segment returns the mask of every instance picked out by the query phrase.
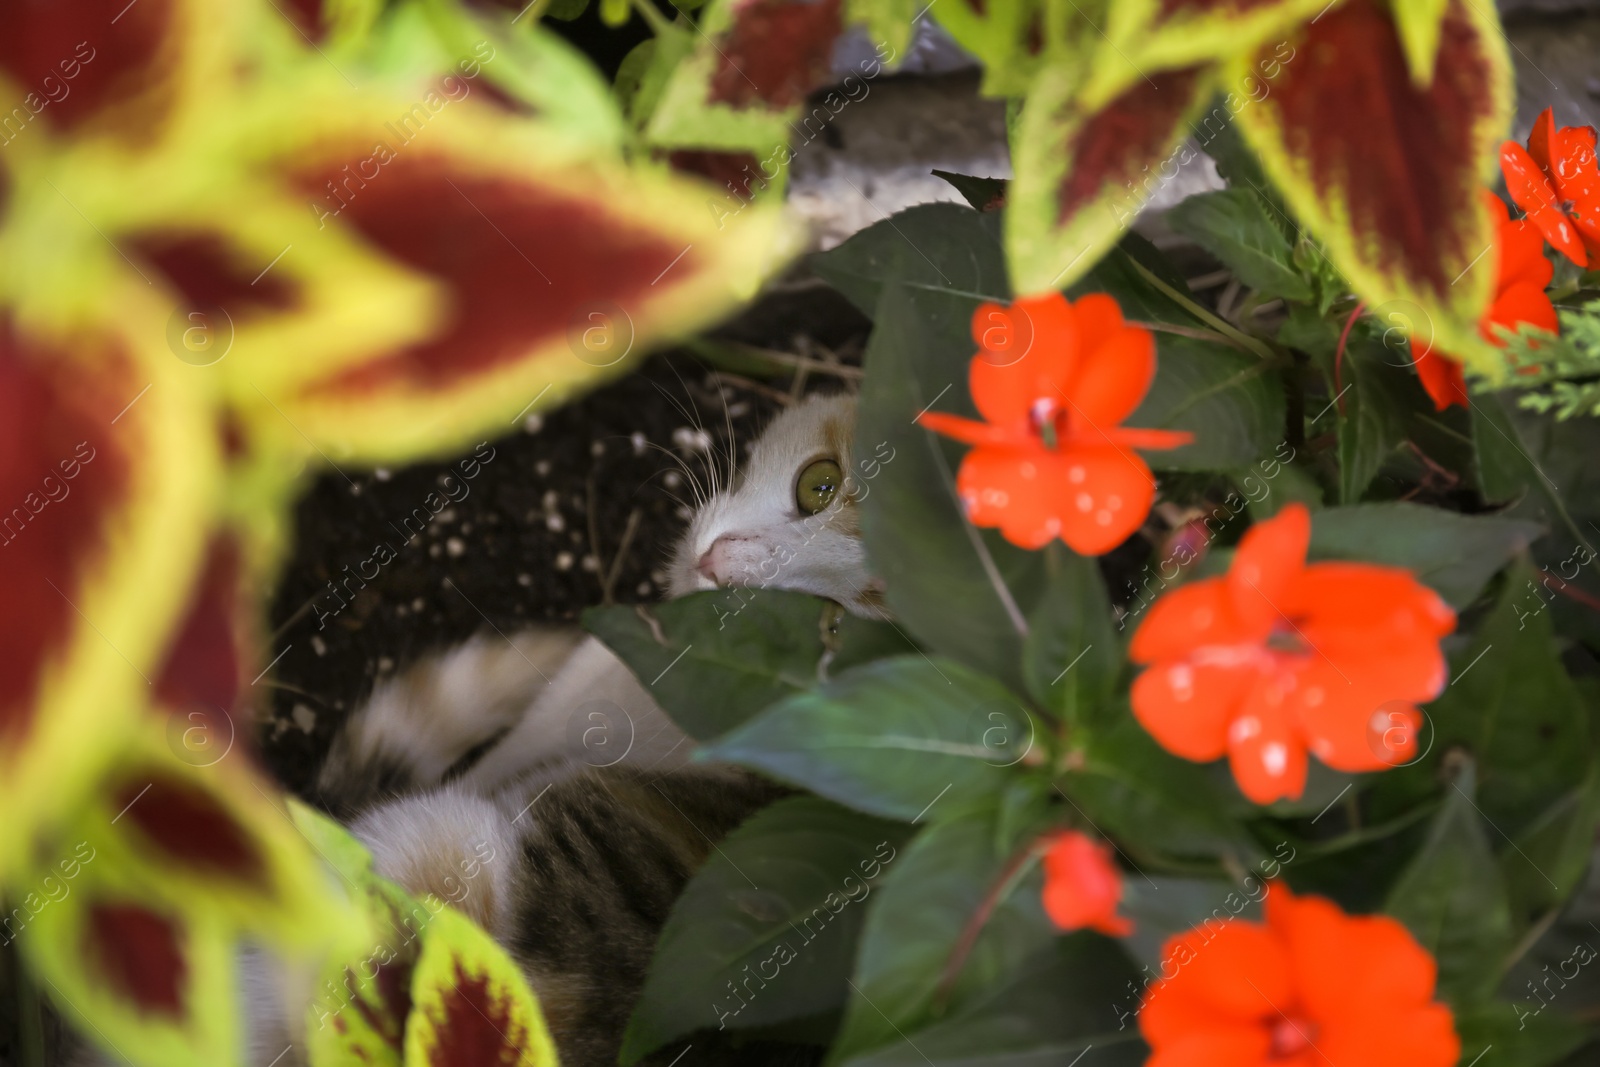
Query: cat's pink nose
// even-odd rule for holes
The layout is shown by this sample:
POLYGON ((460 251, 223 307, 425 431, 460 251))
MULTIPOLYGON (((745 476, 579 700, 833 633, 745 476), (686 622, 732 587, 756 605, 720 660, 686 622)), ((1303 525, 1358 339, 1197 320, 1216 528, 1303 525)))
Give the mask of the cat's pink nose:
POLYGON ((725 534, 717 538, 699 560, 696 568, 698 573, 718 585, 729 584, 731 573, 731 549, 734 544, 749 539, 741 536, 725 534))

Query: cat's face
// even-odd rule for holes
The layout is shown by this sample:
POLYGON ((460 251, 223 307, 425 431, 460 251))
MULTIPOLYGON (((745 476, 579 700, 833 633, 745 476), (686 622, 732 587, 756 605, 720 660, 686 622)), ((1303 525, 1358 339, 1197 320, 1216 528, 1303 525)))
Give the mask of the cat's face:
POLYGON ((668 589, 673 597, 720 587, 780 588, 828 597, 860 617, 885 618, 881 583, 867 575, 865 553, 859 531, 859 509, 845 483, 855 416, 855 399, 845 396, 811 397, 780 414, 758 439, 731 489, 720 490, 696 512, 670 563, 668 589))

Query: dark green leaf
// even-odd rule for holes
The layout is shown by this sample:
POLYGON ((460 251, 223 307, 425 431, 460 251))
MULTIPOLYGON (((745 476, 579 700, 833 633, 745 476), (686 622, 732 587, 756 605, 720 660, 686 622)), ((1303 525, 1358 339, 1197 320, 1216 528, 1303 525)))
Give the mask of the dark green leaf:
POLYGON ((1192 195, 1167 212, 1167 221, 1176 232, 1189 237, 1224 263, 1244 284, 1267 295, 1293 301, 1308 301, 1315 294, 1293 265, 1291 244, 1278 225, 1268 214, 1269 208, 1251 188, 1235 188, 1192 195))
POLYGON ((1088 732, 1082 756, 1082 768, 1064 775, 1057 783, 1066 796, 1099 830, 1116 838, 1129 853, 1159 856, 1209 858, 1230 855, 1248 864, 1261 850, 1241 825, 1226 814, 1228 798, 1202 766, 1190 763, 1166 752, 1142 728, 1123 704, 1109 726, 1088 732))
MULTIPOLYGON (((967 311, 983 300, 1005 301, 1011 294, 999 235, 999 213, 981 213, 954 203, 917 205, 860 231, 832 250, 814 255, 809 262, 813 271, 836 288, 869 317, 877 314, 884 286, 896 281, 911 289, 928 289, 960 294, 973 300, 967 311)), ((974 350, 963 321, 967 357, 974 350)))
POLYGON ((1470 1064, 1479 1056, 1478 1067, 1545 1067, 1558 1063, 1568 1054, 1584 1044, 1589 1035, 1585 1028, 1554 1008, 1541 1011, 1542 1001, 1534 999, 1522 1003, 1493 1001, 1456 1014, 1456 1025, 1462 1048, 1462 1063, 1470 1064))
POLYGON ((856 433, 857 449, 888 457, 861 506, 863 533, 872 570, 886 582, 888 603, 899 624, 925 646, 971 663, 1020 689, 1024 617, 1042 586, 1043 555, 1011 547, 993 531, 978 531, 968 523, 954 489, 954 470, 964 449, 914 425, 914 418, 928 406, 971 417, 975 414, 966 391, 967 370, 973 350, 969 323, 977 301, 971 297, 896 286, 887 287, 867 355, 867 372, 859 398, 856 433))
MULTIPOLYGON (((1495 609, 1486 617, 1469 645, 1451 658, 1451 684, 1427 710, 1438 735, 1435 747, 1464 746, 1476 757, 1479 777, 1478 801, 1488 818, 1505 834, 1518 835, 1547 808, 1587 779, 1591 761, 1591 740, 1585 703, 1565 671, 1556 647, 1546 600, 1552 595, 1537 586, 1531 568, 1523 563, 1510 571, 1495 609)), ((1569 883, 1560 888, 1562 897, 1574 887, 1569 883)))
POLYGON ((1029 620, 1029 634, 1024 644, 1024 675, 1028 693, 1039 706, 1056 712, 1070 726, 1092 719, 1109 705, 1125 660, 1102 577, 1094 560, 1076 555, 1062 546, 1054 546, 1046 556, 1051 571, 1048 587, 1029 620))
POLYGON ((1474 516, 1403 502, 1365 504, 1319 510, 1313 519, 1310 553, 1312 559, 1347 559, 1408 568, 1458 611, 1472 603, 1490 578, 1541 533, 1534 524, 1493 516, 1474 516))
POLYGON ((672 1038, 703 1028, 751 1028, 811 1015, 843 1004, 849 991, 847 983, 868 899, 909 835, 910 827, 868 817, 814 797, 794 797, 765 808, 725 839, 678 898, 663 929, 642 994, 624 1038, 623 1061, 629 1064, 672 1038))
POLYGON ((971 207, 981 212, 996 210, 1004 204, 1008 184, 1006 179, 959 174, 934 168, 931 173, 944 180, 956 189, 971 207))
POLYGON ((918 655, 880 661, 845 672, 820 688, 788 698, 702 750, 702 756, 752 767, 865 812, 913 821, 948 792, 957 803, 997 793, 1013 778, 1012 768, 1034 744, 1034 724, 1020 701, 997 682, 947 659, 934 660, 918 655))
POLYGON ((774 703, 819 683, 824 655, 835 646, 833 661, 858 662, 860 655, 907 652, 907 644, 889 624, 851 618, 837 636, 825 634, 825 626, 839 617, 837 607, 819 598, 783 590, 742 589, 698 593, 650 607, 617 606, 590 608, 583 616, 584 625, 622 658, 674 721, 691 736, 702 741, 720 735, 774 703))
POLYGON ((1157 375, 1141 405, 1126 420, 1127 426, 1191 431, 1195 440, 1182 448, 1144 453, 1153 468, 1168 470, 1215 470, 1249 465, 1268 454, 1284 439, 1285 413, 1282 385, 1274 368, 1253 355, 1226 346, 1179 335, 1158 333, 1157 375))
POLYGON ((1493 992, 1513 940, 1507 893, 1473 798, 1476 778, 1470 760, 1463 760, 1463 767, 1446 788, 1446 797, 1423 846, 1392 888, 1385 910, 1405 924, 1438 962, 1440 991, 1453 1005, 1463 1007, 1481 1002, 1493 992))
POLYGON ((1166 258, 1146 239, 1131 231, 1079 282, 1065 292, 1074 301, 1091 292, 1105 292, 1116 299, 1125 317, 1132 320, 1160 322, 1199 328, 1204 325, 1193 313, 1155 285, 1136 268, 1142 266, 1176 293, 1187 294, 1187 283, 1166 258))
POLYGON ((1519 921, 1534 921, 1536 913, 1561 904, 1581 882, 1590 864, 1600 817, 1600 763, 1591 761, 1587 777, 1578 785, 1563 794, 1516 835, 1513 847, 1501 853, 1501 864, 1519 921))
POLYGON ((1089 1067, 1138 1067, 1149 1054, 1139 1035, 1133 1013, 1139 1000, 1127 988, 1140 977, 1114 941, 1089 933, 1080 933, 1049 943, 989 991, 980 991, 968 1005, 933 1024, 847 1062, 848 1067, 926 1067, 925 1051, 942 1067, 1037 1067, 1046 1063, 1089 1067))
MULTIPOLYGON (((829 1060, 841 1064, 871 1052, 889 1053, 903 1042, 900 1033, 913 1033, 935 1022, 941 1012, 955 1016, 987 1000, 996 985, 1008 979, 1025 960, 1050 942, 1056 932, 1043 912, 1040 897, 1043 879, 1036 865, 1007 878, 1007 867, 1027 841, 1003 841, 997 831, 997 812, 991 804, 934 823, 917 836, 890 869, 869 908, 844 1023, 829 1060), (994 905, 959 972, 942 991, 958 943, 987 901, 994 905)), ((1116 994, 1107 987, 1107 1003, 1116 994)), ((933 1056, 941 1050, 923 1049, 933 1056)))
POLYGON ((1338 416, 1340 479, 1340 502, 1347 504, 1357 503, 1385 461, 1405 439, 1412 412, 1428 402, 1413 374, 1386 361, 1389 350, 1363 332, 1359 337, 1353 334, 1342 364, 1342 391, 1335 406, 1338 416))

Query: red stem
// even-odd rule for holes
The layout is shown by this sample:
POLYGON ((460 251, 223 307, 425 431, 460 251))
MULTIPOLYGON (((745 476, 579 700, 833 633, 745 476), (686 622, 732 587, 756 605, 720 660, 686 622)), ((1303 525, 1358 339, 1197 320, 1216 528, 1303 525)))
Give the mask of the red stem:
POLYGON ((999 903, 1006 888, 1013 883, 1022 869, 1043 855, 1045 844, 1060 835, 1061 830, 1053 830, 1035 837, 1010 858, 964 927, 946 963, 934 996, 934 1005, 941 1005, 947 1000, 951 990, 984 927, 999 903))
POLYGON ((1342 361, 1349 335, 1355 323, 1365 307, 1364 301, 1359 301, 1346 321, 1341 333, 1336 350, 1334 368, 1334 384, 1336 392, 1335 400, 1341 417, 1344 413, 1342 378, 1342 361))

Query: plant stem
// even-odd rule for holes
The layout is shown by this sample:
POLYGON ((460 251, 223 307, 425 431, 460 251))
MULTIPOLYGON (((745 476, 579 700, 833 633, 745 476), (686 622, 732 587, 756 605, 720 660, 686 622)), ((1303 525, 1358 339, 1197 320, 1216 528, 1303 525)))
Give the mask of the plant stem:
POLYGON ((1127 256, 1129 262, 1141 277, 1217 332, 1232 340, 1235 347, 1240 347, 1264 359, 1272 359, 1273 353, 1261 341, 1240 331, 1164 281, 1132 256, 1127 256))
MULTIPOLYGON (((649 26, 656 37, 662 37, 671 32, 671 24, 650 0, 632 0, 633 6, 649 26)), ((551 0, 538 0, 542 4, 548 4, 551 0)))

